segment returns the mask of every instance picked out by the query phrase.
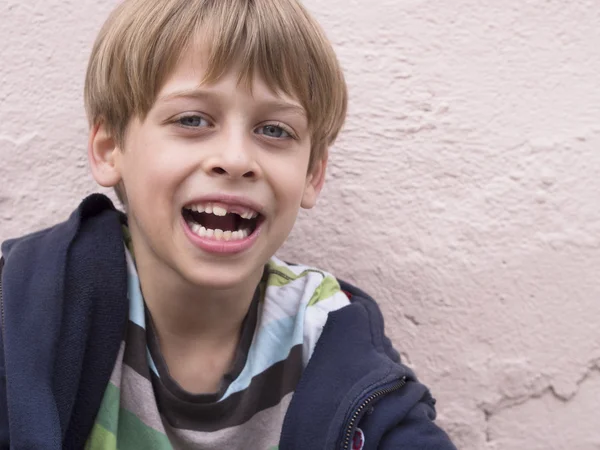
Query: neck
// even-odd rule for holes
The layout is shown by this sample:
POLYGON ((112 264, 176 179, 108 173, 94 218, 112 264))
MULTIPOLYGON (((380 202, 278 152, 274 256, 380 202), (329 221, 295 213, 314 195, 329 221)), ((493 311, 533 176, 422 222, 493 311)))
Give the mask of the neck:
POLYGON ((138 262, 137 267, 145 301, 150 312, 157 332, 162 342, 172 341, 193 342, 219 343, 237 339, 243 321, 247 313, 263 272, 258 273, 250 280, 242 285, 227 289, 202 288, 182 283, 178 276, 172 273, 161 277, 153 267, 138 262))
POLYGON ((170 374, 185 390, 196 393, 216 392, 224 374, 232 367, 243 323, 264 270, 260 268, 243 282, 233 287, 220 289, 210 286, 199 286, 187 280, 178 272, 157 258, 149 247, 140 243, 136 245, 134 233, 132 235, 136 260, 136 265, 142 291, 146 305, 151 315, 161 352, 170 374))

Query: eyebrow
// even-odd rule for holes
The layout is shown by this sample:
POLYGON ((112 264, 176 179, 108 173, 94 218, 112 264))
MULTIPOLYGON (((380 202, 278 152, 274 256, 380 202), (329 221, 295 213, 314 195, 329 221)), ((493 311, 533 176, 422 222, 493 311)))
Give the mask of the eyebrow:
MULTIPOLYGON (((190 99, 197 100, 214 101, 218 99, 218 94, 203 90, 197 89, 186 89, 172 92, 162 96, 157 99, 157 102, 163 102, 167 103, 179 99, 190 99)), ((305 109, 300 105, 280 100, 274 99, 260 102, 261 107, 267 109, 280 112, 289 112, 301 115, 304 117, 307 115, 305 109)))

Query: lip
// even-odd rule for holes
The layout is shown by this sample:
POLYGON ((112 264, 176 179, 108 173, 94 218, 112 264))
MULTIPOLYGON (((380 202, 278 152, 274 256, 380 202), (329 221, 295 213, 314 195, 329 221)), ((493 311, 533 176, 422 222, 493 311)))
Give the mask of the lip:
POLYGON ((186 203, 182 208, 186 208, 194 204, 211 202, 212 203, 220 203, 232 207, 228 210, 234 213, 239 212, 234 209, 237 206, 249 208, 265 217, 264 207, 261 205, 246 197, 223 194, 215 194, 213 195, 208 195, 196 198, 186 203))
POLYGON ((227 205, 230 212, 237 212, 235 207, 249 208, 259 213, 262 217, 257 221, 257 226, 253 233, 244 239, 232 241, 218 241, 211 238, 201 237, 192 231, 183 216, 180 218, 184 232, 194 246, 208 253, 222 255, 231 255, 241 253, 250 249, 255 243, 261 233, 264 222, 264 208, 259 204, 246 197, 222 194, 217 194, 199 197, 187 203, 183 208, 186 208, 194 204, 212 202, 227 205))

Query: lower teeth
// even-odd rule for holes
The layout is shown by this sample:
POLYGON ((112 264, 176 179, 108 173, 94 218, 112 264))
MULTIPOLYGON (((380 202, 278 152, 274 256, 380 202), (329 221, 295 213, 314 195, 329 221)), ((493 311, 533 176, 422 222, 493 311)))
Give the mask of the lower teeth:
POLYGON ((196 223, 190 224, 191 230, 197 235, 201 237, 211 238, 218 241, 233 241, 245 239, 247 237, 251 234, 249 229, 244 229, 232 232, 233 231, 225 231, 218 229, 214 230, 212 229, 208 229, 196 223))

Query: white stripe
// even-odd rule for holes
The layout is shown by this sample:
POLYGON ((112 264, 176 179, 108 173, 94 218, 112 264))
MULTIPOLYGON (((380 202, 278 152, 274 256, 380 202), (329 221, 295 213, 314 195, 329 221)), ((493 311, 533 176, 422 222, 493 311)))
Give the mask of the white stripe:
POLYGON ((319 285, 318 279, 315 281, 313 277, 305 277, 292 281, 284 286, 268 286, 265 292, 264 304, 261 318, 265 324, 285 318, 295 316, 304 309, 310 300, 315 287, 313 285, 319 285))

